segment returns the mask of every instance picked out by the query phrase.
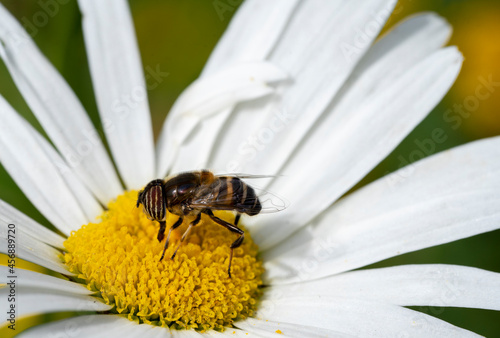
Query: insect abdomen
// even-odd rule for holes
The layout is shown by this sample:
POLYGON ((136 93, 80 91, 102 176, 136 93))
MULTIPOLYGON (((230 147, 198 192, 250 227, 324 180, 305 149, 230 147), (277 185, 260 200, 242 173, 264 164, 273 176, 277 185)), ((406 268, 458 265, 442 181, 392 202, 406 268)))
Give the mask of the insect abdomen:
POLYGON ((251 216, 256 215, 261 211, 262 207, 254 189, 246 184, 240 179, 236 177, 219 177, 219 188, 218 195, 216 198, 217 202, 226 205, 228 210, 234 210, 241 213, 245 213, 251 216))

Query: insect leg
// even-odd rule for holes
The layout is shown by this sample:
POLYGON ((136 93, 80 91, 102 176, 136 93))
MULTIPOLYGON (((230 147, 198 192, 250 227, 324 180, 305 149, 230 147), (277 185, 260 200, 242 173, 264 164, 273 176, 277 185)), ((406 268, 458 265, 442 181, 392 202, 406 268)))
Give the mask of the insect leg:
POLYGON ((159 221, 160 227, 157 237, 158 241, 161 242, 163 240, 164 236, 164 234, 166 226, 166 222, 164 221, 159 221))
POLYGON ((196 226, 199 222, 201 218, 201 213, 200 213, 193 222, 191 222, 187 229, 184 233, 174 253, 171 258, 173 260, 181 244, 187 236, 191 230, 192 227, 196 226))
POLYGON ((183 219, 182 217, 178 217, 180 218, 173 224, 168 233, 167 238, 165 243, 164 248, 160 261, 164 258, 165 252, 168 246, 170 236, 172 231, 181 225, 183 221, 183 219))
POLYGON ((239 222, 241 215, 240 213, 237 213, 234 221, 234 225, 237 226, 239 222))
POLYGON ((233 242, 230 247, 230 253, 228 270, 228 274, 231 279, 231 265, 233 254, 233 250, 241 245, 244 239, 244 231, 229 223, 215 216, 211 210, 205 210, 204 212, 214 221, 232 232, 236 233, 240 235, 240 237, 233 242))

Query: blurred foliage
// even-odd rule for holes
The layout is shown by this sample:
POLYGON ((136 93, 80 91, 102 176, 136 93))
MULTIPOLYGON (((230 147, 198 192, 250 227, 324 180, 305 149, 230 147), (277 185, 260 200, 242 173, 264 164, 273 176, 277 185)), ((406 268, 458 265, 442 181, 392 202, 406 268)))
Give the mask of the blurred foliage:
MULTIPOLYGON (((454 86, 446 97, 394 152, 367 176, 358 187, 399 168, 406 164, 421 157, 481 138, 500 135, 500 97, 494 88, 490 96, 475 103, 476 90, 481 83, 480 78, 500 81, 500 19, 500 2, 493 0, 400 0, 385 29, 387 29, 408 15, 423 11, 435 11, 447 19, 455 29, 450 44, 457 45, 465 57, 464 66, 454 86), (444 130, 446 137, 445 142, 435 144, 431 152, 419 154, 418 141, 429 139, 436 128, 444 130), (454 110, 455 105, 462 105, 470 108, 462 116, 454 110)), ((155 135, 157 136, 167 113, 176 98, 199 74, 211 51, 224 31, 240 1, 220 0, 225 5, 223 12, 217 11, 213 1, 201 0, 130 0, 146 77, 154 70, 169 73, 148 91, 155 135)), ((101 130, 88 69, 80 22, 81 18, 75 1, 64 1, 54 9, 43 5, 49 3, 60 3, 56 0, 28 1, 23 0, 0 0, 27 28, 42 51, 66 79, 84 105, 97 128, 101 130)), ((473 266, 500 272, 496 247, 500 240, 500 230, 441 246, 399 256, 371 266, 378 267, 399 264, 426 263, 447 263, 473 266)), ((445 308, 441 310, 417 307, 416 309, 444 319, 454 324, 488 336, 494 336, 500 334, 499 313, 494 311, 445 308)), ((31 204, 0 166, 0 198, 21 210, 49 228, 54 229, 49 223, 31 204)), ((14 85, 4 65, 0 62, 0 93, 31 123, 43 133, 41 128, 14 85)), ((23 327, 55 319, 55 315, 47 315, 37 318, 29 318, 18 323, 23 327)), ((5 338, 13 334, 2 328, 0 335, 5 338)), ((26 268, 33 268, 27 263, 19 263, 26 268)), ((58 319, 72 314, 61 314, 58 319)))

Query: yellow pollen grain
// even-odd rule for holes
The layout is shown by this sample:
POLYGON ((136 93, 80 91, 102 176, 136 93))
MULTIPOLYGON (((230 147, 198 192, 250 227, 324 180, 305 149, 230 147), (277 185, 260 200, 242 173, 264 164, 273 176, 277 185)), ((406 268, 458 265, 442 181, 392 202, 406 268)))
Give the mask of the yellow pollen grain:
MULTIPOLYGON (((261 290, 262 261, 256 259, 258 249, 247 232, 243 244, 235 250, 231 268, 232 278, 228 277, 227 271, 230 245, 238 237, 203 216, 199 225, 193 228, 190 234, 181 245, 174 260, 170 259, 190 219, 172 233, 169 247, 162 262, 159 263, 165 240, 160 244, 157 239, 159 223, 148 220, 140 208, 136 208, 137 191, 130 191, 118 197, 116 201, 110 203, 107 211, 102 214, 100 223, 89 223, 71 234, 64 244, 67 251, 63 258, 70 271, 92 291, 96 292, 106 303, 114 306, 111 312, 126 315, 130 320, 178 329, 194 329, 202 332, 211 329, 222 331, 235 321, 253 316, 261 290)), ((168 215, 166 235, 170 227, 178 218, 174 215, 168 215)), ((233 217, 230 213, 219 213, 219 217, 232 221, 233 217)))

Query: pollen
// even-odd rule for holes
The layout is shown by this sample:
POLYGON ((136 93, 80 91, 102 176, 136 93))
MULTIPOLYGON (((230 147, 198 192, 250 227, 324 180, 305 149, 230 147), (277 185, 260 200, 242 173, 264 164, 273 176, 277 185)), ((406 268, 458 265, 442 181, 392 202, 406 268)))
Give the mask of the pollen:
MULTIPOLYGON (((128 191, 108 205, 108 210, 101 215, 99 223, 90 223, 73 232, 64 244, 67 251, 62 257, 70 271, 76 275, 76 280, 83 283, 106 303, 113 306, 112 313, 120 314, 136 322, 177 329, 194 329, 201 332, 211 329, 222 331, 236 321, 253 316, 261 291, 263 269, 261 261, 257 258, 258 248, 246 231, 244 243, 234 251, 231 270, 232 278, 227 275, 231 243, 238 237, 204 216, 181 245, 174 259, 170 259, 190 221, 186 219, 183 225, 173 231, 164 259, 160 262, 165 240, 159 243, 157 237, 159 226, 157 222, 148 220, 140 208, 136 208, 137 191, 128 191)), ((216 215, 229 221, 234 219, 233 214, 224 212, 216 215)), ((167 231, 178 217, 169 214, 167 218, 167 231)))

